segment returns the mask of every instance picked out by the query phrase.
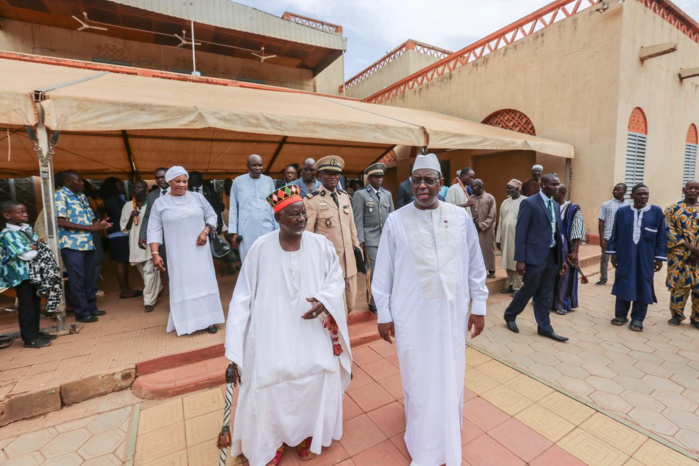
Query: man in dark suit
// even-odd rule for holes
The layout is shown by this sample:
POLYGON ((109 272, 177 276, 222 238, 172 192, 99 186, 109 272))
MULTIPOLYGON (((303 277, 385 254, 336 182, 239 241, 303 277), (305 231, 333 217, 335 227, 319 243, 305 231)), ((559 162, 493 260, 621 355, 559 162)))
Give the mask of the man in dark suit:
MULTIPOLYGON (((146 199, 146 210, 144 214, 143 220, 139 234, 139 246, 142 250, 147 248, 147 229, 152 206, 159 197, 166 195, 169 191, 169 185, 164 177, 168 168, 160 167, 155 170, 154 177, 156 183, 157 189, 150 191, 146 199)), ((159 252, 164 262, 166 263, 166 255, 165 244, 160 244, 159 252)))
POLYGON ((555 281, 556 273, 565 274, 568 266, 564 261, 561 246, 561 223, 559 206, 553 199, 560 184, 559 178, 554 174, 546 174, 541 178, 542 186, 540 192, 526 199, 521 203, 517 221, 515 236, 515 252, 516 270, 519 275, 523 275, 523 286, 516 294, 504 314, 504 319, 511 332, 520 333, 515 321, 533 296, 535 317, 538 325, 538 334, 560 342, 568 341, 568 338, 557 335, 551 327, 549 310, 555 281))
POLYGON ((412 186, 410 177, 400 184, 398 188, 397 199, 397 203, 398 209, 412 202, 414 198, 412 190, 412 186))

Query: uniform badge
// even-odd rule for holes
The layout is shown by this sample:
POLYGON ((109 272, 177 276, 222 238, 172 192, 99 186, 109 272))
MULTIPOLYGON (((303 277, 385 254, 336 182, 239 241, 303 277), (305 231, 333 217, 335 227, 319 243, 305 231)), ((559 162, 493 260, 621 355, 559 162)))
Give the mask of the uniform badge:
POLYGON ((331 227, 332 225, 331 219, 326 217, 325 222, 326 227, 331 227))

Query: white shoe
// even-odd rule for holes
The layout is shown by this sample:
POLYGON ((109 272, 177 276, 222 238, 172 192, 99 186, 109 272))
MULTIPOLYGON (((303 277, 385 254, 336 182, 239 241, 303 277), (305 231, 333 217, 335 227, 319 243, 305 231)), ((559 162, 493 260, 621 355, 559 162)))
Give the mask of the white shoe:
POLYGON ((107 294, 102 290, 98 290, 96 293, 96 297, 103 297, 107 294))

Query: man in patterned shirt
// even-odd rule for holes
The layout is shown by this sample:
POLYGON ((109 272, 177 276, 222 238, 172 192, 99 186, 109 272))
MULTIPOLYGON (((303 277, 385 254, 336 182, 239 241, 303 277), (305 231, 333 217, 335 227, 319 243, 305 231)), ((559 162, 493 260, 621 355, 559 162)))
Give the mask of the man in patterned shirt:
POLYGON ((70 170, 64 173, 64 186, 56 192, 55 198, 57 221, 59 229, 59 245, 63 262, 68 274, 69 293, 70 301, 75 310, 75 317, 78 322, 89 323, 99 321, 97 316, 107 314, 97 309, 96 287, 94 278, 95 262, 95 249, 91 232, 105 230, 113 226, 107 219, 97 221, 86 197, 82 192, 84 188, 84 181, 76 171, 70 170))
POLYGON ((687 181, 683 189, 684 201, 669 206, 664 213, 667 227, 668 269, 666 284, 671 293, 670 310, 672 315, 668 323, 675 326, 679 325, 685 318, 683 310, 691 293, 692 310, 690 324, 699 329, 699 180, 687 181))
POLYGON ((623 183, 619 183, 614 187, 612 192, 613 198, 603 203, 600 209, 599 216, 598 230, 600 239, 601 254, 600 263, 600 279, 595 285, 603 285, 607 283, 608 277, 607 271, 610 257, 606 252, 607 243, 611 236, 613 229, 615 216, 618 209, 624 206, 630 205, 624 198, 627 191, 627 185, 623 183))

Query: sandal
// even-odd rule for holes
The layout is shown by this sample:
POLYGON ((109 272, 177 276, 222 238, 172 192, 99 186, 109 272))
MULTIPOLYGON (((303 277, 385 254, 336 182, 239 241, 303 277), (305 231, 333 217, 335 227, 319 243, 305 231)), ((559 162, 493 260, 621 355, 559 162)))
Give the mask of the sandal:
POLYGON ((556 310, 556 314, 561 315, 566 315, 567 313, 567 311, 563 310, 556 310))
POLYGON ((280 463, 286 446, 287 445, 283 444, 277 450, 275 456, 267 465, 268 466, 278 466, 280 463))
POLYGON ((312 436, 303 441, 296 447, 300 461, 304 461, 311 460, 317 456, 316 454, 310 451, 310 447, 312 440, 312 436))
POLYGON ((623 325, 628 322, 628 318, 615 317, 615 318, 611 320, 611 323, 616 326, 620 326, 623 325))
POLYGON ((643 327, 642 322, 634 320, 633 320, 629 326, 630 330, 636 332, 641 332, 643 331, 643 327))
POLYGON ((5 335, 0 335, 0 349, 6 348, 10 346, 11 346, 13 339, 5 335))

